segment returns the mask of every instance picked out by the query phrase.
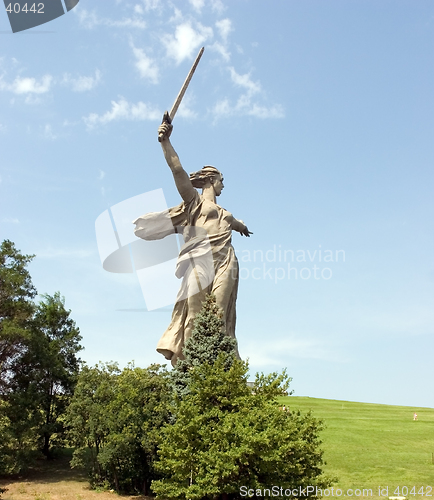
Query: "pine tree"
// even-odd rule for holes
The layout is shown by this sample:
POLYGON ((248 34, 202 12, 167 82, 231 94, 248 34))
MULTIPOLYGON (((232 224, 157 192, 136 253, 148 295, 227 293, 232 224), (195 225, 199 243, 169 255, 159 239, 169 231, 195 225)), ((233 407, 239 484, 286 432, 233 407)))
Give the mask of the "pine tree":
POLYGON ((196 367, 205 364, 213 365, 219 355, 223 355, 223 363, 226 370, 229 369, 236 357, 237 343, 235 339, 225 334, 224 328, 223 313, 217 304, 215 296, 211 294, 206 296, 202 309, 196 316, 194 326, 191 337, 186 341, 183 351, 184 359, 178 361, 172 373, 171 379, 176 393, 178 397, 182 397, 188 393, 188 383, 191 371, 196 367))

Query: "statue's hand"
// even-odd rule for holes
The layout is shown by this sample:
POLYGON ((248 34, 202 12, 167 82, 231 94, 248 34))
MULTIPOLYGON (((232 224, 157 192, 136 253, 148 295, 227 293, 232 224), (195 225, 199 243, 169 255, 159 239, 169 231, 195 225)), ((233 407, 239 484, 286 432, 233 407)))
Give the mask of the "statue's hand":
POLYGON ((242 232, 241 230, 241 235, 243 235, 247 237, 250 237, 250 234, 254 234, 248 230, 247 226, 244 226, 244 230, 242 232))
POLYGON ((163 116, 162 124, 160 126, 158 130, 158 139, 160 143, 164 140, 169 139, 170 136, 173 128, 173 125, 171 124, 171 120, 168 112, 166 111, 163 116))

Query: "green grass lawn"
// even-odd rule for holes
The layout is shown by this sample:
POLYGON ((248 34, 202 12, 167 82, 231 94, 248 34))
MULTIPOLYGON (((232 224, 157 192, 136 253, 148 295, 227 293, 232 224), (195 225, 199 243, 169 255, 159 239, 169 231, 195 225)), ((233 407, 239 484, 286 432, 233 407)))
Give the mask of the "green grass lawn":
POLYGON ((434 449, 434 409, 394 406, 289 396, 278 400, 292 410, 299 409, 305 412, 312 409, 313 415, 322 420, 326 427, 321 434, 326 465, 325 472, 338 477, 338 482, 335 486, 345 491, 350 488, 373 488, 373 497, 378 497, 378 487, 388 487, 388 496, 399 496, 434 499, 434 465, 431 460, 434 449), (423 496, 409 494, 414 485, 416 494, 423 486, 423 496), (397 486, 409 488, 407 496, 402 490, 396 491, 397 486), (413 412, 418 413, 418 421, 413 421, 413 412))

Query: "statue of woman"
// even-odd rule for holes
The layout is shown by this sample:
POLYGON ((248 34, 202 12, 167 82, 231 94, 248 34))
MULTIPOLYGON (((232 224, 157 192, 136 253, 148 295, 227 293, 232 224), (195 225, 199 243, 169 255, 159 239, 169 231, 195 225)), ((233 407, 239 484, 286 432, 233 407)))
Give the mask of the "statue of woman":
POLYGON ((169 234, 182 233, 185 242, 180 251, 175 274, 179 278, 183 279, 175 304, 170 325, 158 343, 157 350, 175 365, 178 359, 183 359, 182 350, 193 329, 195 316, 200 311, 206 294, 211 293, 215 295, 217 303, 222 310, 226 334, 235 338, 236 303, 239 275, 238 262, 231 244, 232 229, 247 237, 251 234, 246 225, 216 203, 216 199, 221 193, 224 187, 222 174, 215 167, 207 166, 189 176, 183 168, 177 155, 169 139, 174 126, 164 121, 158 130, 160 141, 166 161, 172 172, 177 189, 183 200, 181 204, 158 214, 148 214, 136 220, 135 235, 148 240, 161 238, 169 234), (202 189, 202 195, 195 189, 202 189))

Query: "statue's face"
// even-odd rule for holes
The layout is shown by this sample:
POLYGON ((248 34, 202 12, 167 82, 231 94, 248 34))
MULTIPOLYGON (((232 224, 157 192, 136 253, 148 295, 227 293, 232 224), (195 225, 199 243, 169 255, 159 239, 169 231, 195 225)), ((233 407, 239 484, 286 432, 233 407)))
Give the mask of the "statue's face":
POLYGON ((224 187, 223 180, 224 180, 222 175, 220 173, 220 176, 215 178, 214 179, 214 184, 213 182, 214 189, 216 196, 219 196, 221 193, 224 187))

